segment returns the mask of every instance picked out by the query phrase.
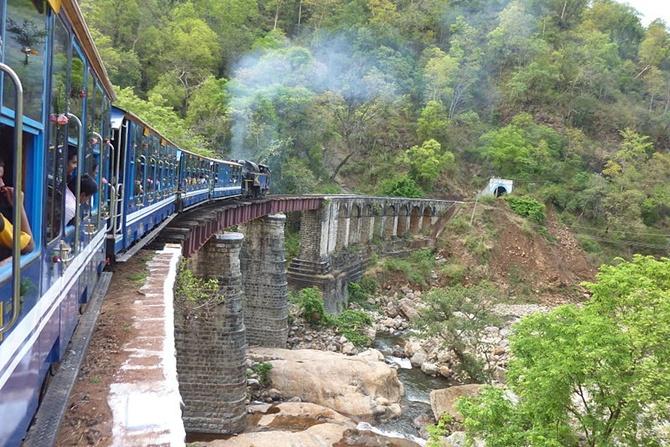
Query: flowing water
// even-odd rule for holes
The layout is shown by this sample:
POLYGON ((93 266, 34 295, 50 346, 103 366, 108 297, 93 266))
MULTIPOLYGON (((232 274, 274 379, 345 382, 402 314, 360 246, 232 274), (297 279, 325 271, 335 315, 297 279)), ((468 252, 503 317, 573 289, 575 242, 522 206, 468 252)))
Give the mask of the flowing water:
POLYGON ((430 392, 435 389, 447 388, 452 385, 447 379, 440 377, 432 377, 425 374, 418 368, 411 367, 408 360, 393 356, 392 352, 395 345, 404 345, 403 335, 378 335, 374 342, 373 347, 384 354, 387 363, 398 365, 398 375, 405 388, 405 394, 401 402, 402 414, 398 419, 376 424, 376 428, 388 435, 402 435, 423 445, 426 441, 420 442, 420 434, 413 422, 415 418, 425 414, 432 418, 432 410, 430 404, 430 392))

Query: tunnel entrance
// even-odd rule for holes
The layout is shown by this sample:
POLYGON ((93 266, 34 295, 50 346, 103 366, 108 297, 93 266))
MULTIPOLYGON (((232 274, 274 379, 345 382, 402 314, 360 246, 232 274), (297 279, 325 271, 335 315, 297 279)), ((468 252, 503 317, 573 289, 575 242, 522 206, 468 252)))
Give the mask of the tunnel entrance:
POLYGON ((507 189, 503 186, 497 186, 494 192, 495 197, 500 197, 507 193, 507 189))

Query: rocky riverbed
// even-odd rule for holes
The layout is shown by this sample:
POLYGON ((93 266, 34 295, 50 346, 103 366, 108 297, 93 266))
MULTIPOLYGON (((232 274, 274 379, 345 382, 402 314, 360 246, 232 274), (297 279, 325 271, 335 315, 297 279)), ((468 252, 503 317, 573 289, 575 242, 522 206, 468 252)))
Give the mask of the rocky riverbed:
MULTIPOLYGON (((260 387, 258 374, 251 372, 249 382, 253 399, 257 401, 276 404, 282 401, 315 403, 334 410, 358 423, 357 430, 404 439, 422 446, 427 438, 425 427, 435 421, 436 415, 450 407, 461 392, 468 393, 472 390, 453 388, 451 393, 434 393, 460 384, 462 379, 456 372, 456 358, 438 339, 421 339, 412 328, 411 320, 416 318, 420 309, 422 292, 403 287, 398 292, 370 297, 366 307, 376 309, 365 311, 372 317, 373 323, 366 331, 366 335, 373 340, 373 347, 357 347, 331 327, 312 327, 293 311, 288 343, 290 350, 270 350, 254 348, 250 352, 250 367, 266 361, 273 365, 269 378, 271 383, 268 387, 260 387)), ((525 315, 548 311, 548 307, 530 304, 498 304, 492 310, 502 317, 500 326, 488 326, 481 341, 482 351, 474 354, 485 358, 493 372, 495 380, 503 381, 508 358, 508 339, 513 324, 525 315)), ((453 445, 459 445, 460 433, 452 437, 453 445)), ((361 309, 353 303, 352 308, 361 309)), ((308 435, 314 435, 315 428, 308 435)))

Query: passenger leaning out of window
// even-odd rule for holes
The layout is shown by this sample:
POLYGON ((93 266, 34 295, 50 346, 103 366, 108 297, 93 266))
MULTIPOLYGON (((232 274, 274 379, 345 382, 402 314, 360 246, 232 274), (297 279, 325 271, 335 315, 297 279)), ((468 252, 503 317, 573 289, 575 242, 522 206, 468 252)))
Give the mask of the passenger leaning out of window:
MULTIPOLYGON (((75 197, 76 185, 76 178, 71 180, 66 189, 65 200, 65 219, 66 225, 74 225, 74 219, 76 211, 76 201, 75 197)), ((81 176, 80 193, 79 201, 80 205, 87 205, 92 196, 97 193, 98 189, 97 182, 87 174, 81 176)))
MULTIPOLYGON (((4 160, 0 159, 0 260, 4 260, 12 255, 13 245, 13 220, 14 198, 14 188, 4 184, 4 171, 5 165, 4 160)), ((21 232, 19 245, 21 253, 25 254, 33 250, 34 244, 32 233, 24 206, 21 210, 21 232)), ((19 193, 23 196, 22 192, 19 193)))

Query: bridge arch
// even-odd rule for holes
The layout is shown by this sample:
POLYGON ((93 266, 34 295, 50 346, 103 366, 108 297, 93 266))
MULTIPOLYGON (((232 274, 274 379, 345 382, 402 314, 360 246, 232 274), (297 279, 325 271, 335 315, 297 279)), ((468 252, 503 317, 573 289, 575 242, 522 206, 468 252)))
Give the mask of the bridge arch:
POLYGON ((349 210, 345 202, 341 202, 338 207, 337 220, 336 249, 336 251, 348 246, 349 218, 349 210))
POLYGON ((430 206, 426 206, 423 211, 422 216, 422 220, 421 227, 424 229, 430 228, 432 221, 432 210, 430 206))
POLYGON ((409 209, 407 204, 403 204, 400 208, 398 215, 397 232, 397 237, 402 237, 406 235, 408 230, 408 223, 409 209))
POLYGON ((411 211, 410 218, 410 232, 413 234, 417 234, 421 229, 421 212, 419 206, 413 206, 411 211))
POLYGON ((373 236, 372 232, 374 228, 375 218, 373 210, 371 205, 369 204, 364 206, 360 221, 359 230, 360 228, 359 239, 360 244, 367 244, 373 236))
POLYGON ((372 220, 373 228, 372 235, 373 239, 376 238, 380 240, 384 238, 384 222, 385 218, 384 213, 382 207, 378 206, 376 207, 372 207, 372 211, 373 215, 372 220))
POLYGON ((397 210, 394 205, 390 204, 385 208, 384 213, 384 226, 383 235, 384 239, 390 239, 396 235, 397 221, 397 210))
POLYGON ((360 206, 357 204, 352 204, 349 220, 349 229, 348 244, 351 245, 358 243, 360 241, 361 213, 360 206))

